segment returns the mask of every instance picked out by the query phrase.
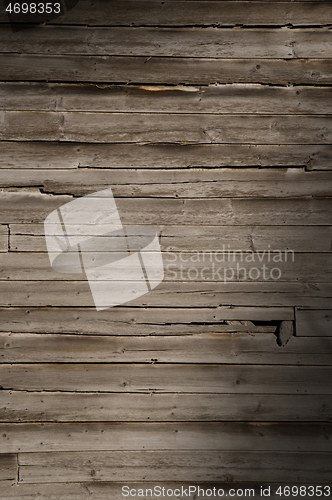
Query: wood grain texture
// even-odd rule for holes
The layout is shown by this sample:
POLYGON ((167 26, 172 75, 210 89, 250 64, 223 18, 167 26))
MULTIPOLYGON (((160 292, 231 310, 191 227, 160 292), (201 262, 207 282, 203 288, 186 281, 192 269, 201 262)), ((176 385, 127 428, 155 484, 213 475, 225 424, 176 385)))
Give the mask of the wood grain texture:
MULTIPOLYGON (((255 26, 263 25, 280 26, 291 25, 295 26, 322 25, 330 25, 332 20, 329 2, 308 1, 287 3, 278 1, 269 2, 227 1, 218 2, 212 1, 199 1, 191 2, 188 9, 188 1, 166 1, 162 4, 157 1, 114 1, 104 2, 100 0, 95 1, 93 10, 88 0, 80 0, 73 11, 69 11, 63 16, 52 20, 52 24, 104 26, 108 25, 119 26, 159 25, 164 26, 189 26, 196 25, 229 26, 236 25, 255 26)), ((8 18, 1 11, 0 22, 4 23, 8 22, 8 18)))
POLYGON ((161 113, 191 113, 232 114, 236 113, 251 114, 332 114, 332 92, 330 87, 309 87, 305 86, 287 87, 271 87, 263 85, 243 84, 199 86, 166 86, 148 85, 134 86, 130 85, 122 86, 117 85, 85 84, 13 83, 3 82, 0 86, 0 109, 18 111, 67 111, 161 113))
POLYGON ((162 363, 235 363, 252 365, 256 364, 313 365, 330 365, 332 360, 332 340, 322 337, 300 339, 296 338, 291 338, 283 350, 277 345, 276 336, 272 333, 221 333, 176 336, 116 337, 95 336, 82 338, 76 335, 52 335, 12 334, 0 333, 0 358, 2 363, 10 363, 29 362, 36 363, 43 362, 68 363, 77 362, 109 363, 113 362, 128 363, 136 362, 145 363, 157 362, 162 363))
MULTIPOLYGON (((12 454, 12 455, 0 453, 0 480, 17 480, 17 455, 12 454)), ((0 485, 1 487, 1 482, 0 485)))
MULTIPOLYGON (((94 312, 82 308, 95 307, 87 281, 17 281, 10 283, 4 281, 0 283, 5 296, 1 298, 3 308, 0 308, 0 323, 2 331, 27 332, 57 332, 56 327, 61 332, 104 333, 111 332, 141 334, 145 331, 149 333, 183 333, 184 324, 168 326, 164 324, 158 326, 154 320, 151 325, 148 319, 144 326, 125 320, 125 324, 107 325, 102 314, 95 317, 94 312), (38 307, 49 307, 56 308, 45 311, 38 307), (66 307, 76 308, 67 312, 66 307)), ((212 308, 223 307, 224 320, 244 320, 246 314, 253 320, 272 320, 293 319, 281 308, 304 307, 318 309, 331 307, 332 287, 331 283, 265 282, 230 282, 225 283, 215 282, 172 282, 162 282, 152 293, 130 301, 128 305, 140 308, 154 307, 167 308, 187 307, 191 308, 202 307, 212 308)), ((204 327, 191 325, 187 331, 194 333, 204 331, 204 327)), ((218 326, 225 328, 224 324, 218 326)))
POLYGON ((167 28, 103 27, 83 27, 79 26, 74 29, 69 26, 40 26, 13 33, 10 26, 2 26, 0 34, 0 41, 3 54, 30 54, 69 55, 170 57, 208 58, 225 59, 327 59, 331 57, 329 30, 325 28, 295 29, 297 28, 269 29, 259 28, 247 30, 243 28, 222 29, 214 28, 193 28, 171 29, 167 28))
POLYGON ((4 225, 0 225, 0 252, 7 252, 8 250, 9 235, 8 234, 8 226, 4 225))
POLYGON ((289 198, 309 196, 329 197, 332 192, 332 172, 306 171, 300 168, 278 169, 218 169, 187 169, 183 170, 175 169, 142 169, 138 171, 133 169, 85 169, 81 168, 64 170, 34 169, 21 169, 19 177, 14 169, 1 169, 1 185, 4 190, 16 191, 20 187, 41 189, 44 193, 63 194, 82 196, 111 187, 114 197, 183 198, 249 198, 253 197, 268 198, 289 198))
POLYGON ((231 480, 254 481, 259 481, 263 474, 267 482, 280 481, 319 481, 323 483, 329 483, 331 479, 331 469, 325 453, 263 452, 233 452, 229 451, 219 452, 163 451, 145 451, 127 452, 101 452, 37 453, 19 454, 20 474, 20 482, 24 483, 43 482, 58 482, 87 481, 93 479, 99 481, 115 480, 120 482, 133 480, 158 481, 168 480, 170 476, 177 481, 206 481, 207 477, 210 481, 227 481, 231 480))
POLYGON ((214 59, 200 58, 193 60, 182 58, 139 56, 135 57, 111 56, 55 56, 23 54, 1 54, 0 59, 0 80, 5 81, 97 82, 113 83, 162 84, 184 84, 203 85, 219 83, 256 83, 280 85, 296 84, 321 85, 332 84, 332 59, 259 59, 214 59))
POLYGON ((331 376, 332 368, 319 366, 283 366, 211 365, 159 364, 153 362, 149 365, 141 364, 45 364, 16 364, 8 365, 4 364, 0 366, 0 373, 3 389, 9 390, 85 392, 164 393, 175 392, 220 394, 227 393, 246 394, 250 393, 261 394, 310 394, 319 395, 332 394, 331 376))
POLYGON ((113 422, 132 422, 136 421, 147 422, 159 421, 164 422, 198 421, 202 422, 221 421, 282 422, 332 422, 332 395, 308 395, 220 394, 163 394, 89 393, 55 392, 11 391, 1 390, 0 395, 0 422, 113 422))
POLYGON ((309 170, 331 170, 331 159, 332 147, 328 145, 223 145, 211 144, 207 145, 167 144, 105 144, 34 142, 15 142, 1 141, 0 146, 0 168, 25 169, 46 169, 50 172, 57 169, 72 169, 81 167, 102 168, 147 168, 151 171, 155 168, 173 169, 193 167, 246 167, 250 166, 263 167, 298 167, 304 166, 309 170))
POLYGON ((327 337, 332 336, 332 314, 331 310, 304 310, 296 309, 296 334, 300 337, 314 337, 318 335, 327 336, 327 337))
MULTIPOLYGON (((227 249, 234 250, 241 249, 248 252, 253 250, 262 251, 272 247, 276 249, 292 249, 295 253, 310 252, 330 253, 331 249, 332 227, 322 226, 244 226, 233 227, 229 226, 170 226, 155 226, 162 247, 174 251, 185 251, 189 249, 200 251, 217 250, 224 243, 227 249)), ((9 244, 11 252, 47 252, 43 224, 10 224, 9 244)))
POLYGON ((280 115, 276 116, 260 115, 225 115, 175 114, 159 115, 146 113, 136 114, 109 113, 39 112, 0 111, 0 118, 1 126, 0 135, 3 140, 28 141, 34 140, 43 141, 95 142, 100 143, 118 142, 129 143, 177 143, 181 142, 205 144, 215 143, 236 144, 246 143, 257 144, 330 144, 332 138, 331 121, 328 116, 314 115, 280 115))
POLYGON ((0 424, 1 435, 0 439, 1 449, 4 453, 21 453, 91 451, 129 451, 172 450, 176 451, 187 450, 205 450, 260 451, 331 452, 331 442, 332 424, 319 424, 249 423, 149 423, 126 424, 120 423, 104 423, 34 424, 0 424))
MULTIPOLYGON (((315 225, 328 226, 332 225, 332 203, 331 198, 308 198, 294 199, 249 199, 243 198, 211 199, 161 199, 139 198, 135 199, 127 198, 117 198, 116 202, 123 225, 194 225, 227 225, 288 226, 308 226, 315 225)), ((47 216, 55 209, 72 200, 72 196, 64 195, 54 195, 40 193, 38 188, 35 192, 2 192, 0 200, 1 213, 0 218, 0 224, 25 223, 42 223, 47 216)))

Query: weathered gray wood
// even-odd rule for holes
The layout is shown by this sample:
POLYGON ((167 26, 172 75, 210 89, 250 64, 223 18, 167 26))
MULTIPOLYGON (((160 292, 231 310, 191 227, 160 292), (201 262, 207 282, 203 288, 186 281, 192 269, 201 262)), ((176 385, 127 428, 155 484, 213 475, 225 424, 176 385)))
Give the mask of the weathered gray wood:
POLYGON ((12 334, 0 333, 0 359, 2 363, 37 362, 57 362, 61 363, 80 362, 136 362, 149 363, 153 362, 170 363, 229 363, 260 364, 330 365, 332 360, 332 341, 324 337, 300 339, 291 339, 285 349, 281 349, 277 346, 275 334, 271 333, 217 333, 176 336, 117 337, 113 338, 109 337, 66 335, 52 335, 12 334))
MULTIPOLYGON (((284 282, 300 280, 307 282, 319 281, 328 283, 332 283, 332 253, 302 253, 296 254, 291 250, 275 252, 265 249, 260 252, 241 253, 242 251, 234 255, 230 254, 221 247, 218 254, 210 252, 204 254, 193 249, 183 252, 166 251, 162 246, 162 256, 164 267, 164 282, 170 282, 218 282, 222 286, 231 281, 244 281, 253 282, 276 281, 284 282)), ((59 273, 51 267, 48 254, 44 253, 29 253, 8 252, 0 254, 0 281, 29 281, 76 281, 86 280, 85 274, 65 273, 59 273)), ((113 277, 113 287, 119 286, 116 284, 128 280, 125 269, 130 269, 123 258, 117 261, 117 270, 113 277)))
MULTIPOLYGON (((147 225, 219 225, 255 225, 259 226, 274 225, 306 226, 317 225, 328 226, 332 225, 332 198, 308 198, 299 199, 238 199, 234 198, 222 199, 190 199, 180 200, 176 199, 122 198, 117 198, 116 203, 124 225, 142 224, 147 225)), ((21 223, 43 223, 46 217, 55 209, 72 200, 72 196, 44 194, 39 192, 25 192, 21 190, 16 192, 2 192, 0 199, 0 223, 4 224, 21 223)))
POLYGON ((38 54, 126 56, 211 58, 274 59, 305 58, 320 59, 329 58, 331 54, 329 29, 324 28, 296 29, 285 28, 281 29, 258 28, 254 30, 241 28, 227 28, 219 29, 214 27, 200 28, 183 28, 179 30, 165 28, 105 27, 78 27, 74 30, 69 26, 40 26, 26 30, 13 32, 10 26, 2 26, 0 34, 0 41, 3 53, 26 54, 38 54))
POLYGON ((332 169, 331 163, 332 147, 328 145, 223 145, 212 144, 207 145, 135 144, 112 144, 60 143, 31 142, 26 143, 1 141, 0 146, 0 168, 31 169, 63 169, 82 167, 107 168, 162 168, 215 167, 225 166, 242 167, 252 166, 291 167, 306 166, 307 170, 332 169))
POLYGON ((302 337, 328 336, 326 337, 332 336, 332 310, 304 310, 296 309, 296 335, 302 337))
POLYGON ((124 425, 123 423, 102 423, 36 424, 0 424, 0 445, 3 453, 21 453, 90 451, 169 450, 193 450, 272 451, 331 452, 332 424, 278 423, 167 423, 151 423, 133 423, 124 425))
POLYGON ((181 142, 206 144, 213 143, 220 143, 285 144, 329 144, 332 140, 332 128, 329 116, 307 115, 302 116, 294 115, 236 115, 168 114, 164 115, 143 113, 139 114, 121 113, 32 112, 6 111, 0 111, 1 129, 1 136, 3 140, 27 141, 32 140, 44 141, 95 142, 154 143, 158 142, 167 143, 177 143, 181 142))
MULTIPOLYGON (((327 25, 332 23, 331 13, 328 2, 309 1, 288 3, 286 9, 284 2, 274 1, 268 4, 264 2, 233 1, 200 1, 190 2, 190 9, 187 1, 166 1, 162 4, 157 1, 112 1, 104 2, 99 0, 95 1, 93 10, 88 0, 80 0, 73 10, 68 12, 64 15, 51 21, 52 24, 91 25, 137 26, 141 25, 188 26, 197 25, 228 26, 232 25, 259 26, 274 25, 279 26, 292 25, 296 26, 305 25, 327 25)), ((0 16, 0 22, 8 23, 8 18, 2 10, 0 16)))
POLYGON ((263 475, 265 481, 309 481, 327 483, 331 481, 331 468, 326 453, 264 452, 233 452, 229 451, 207 452, 179 451, 175 453, 171 451, 136 451, 130 452, 115 451, 111 452, 26 453, 19 454, 20 482, 25 483, 48 482, 87 481, 92 478, 96 481, 116 480, 120 482, 137 480, 154 481, 164 481, 170 478, 179 481, 204 481, 208 480, 227 481, 259 481, 263 475))
POLYGON ((308 172, 301 168, 275 169, 200 169, 174 169, 143 169, 138 171, 133 169, 89 169, 49 170, 31 169, 21 170, 18 177, 16 169, 1 169, 1 187, 6 190, 15 190, 19 187, 40 188, 46 193, 65 194, 83 196, 92 192, 112 187, 113 194, 117 197, 144 197, 191 198, 264 197, 273 197, 330 196, 332 192, 332 172, 308 172))
POLYGON ((11 81, 97 82, 169 84, 180 84, 184 83, 201 85, 219 83, 242 83, 299 84, 330 84, 332 80, 332 61, 328 59, 279 59, 274 60, 260 59, 257 65, 257 59, 213 59, 201 58, 193 60, 183 58, 159 57, 85 56, 57 56, 21 54, 2 54, 0 58, 0 80, 11 81))
POLYGON ((0 395, 0 422, 99 422, 117 421, 126 422, 141 421, 145 422, 156 421, 166 422, 193 421, 261 421, 274 422, 278 421, 317 422, 332 422, 332 397, 327 395, 294 395, 216 394, 129 394, 113 393, 107 394, 97 393, 45 392, 22 392, 1 390, 0 395))
MULTIPOLYGON (((163 247, 172 251, 183 251, 193 248, 198 251, 216 250, 220 242, 225 242, 226 248, 232 250, 252 251, 254 249, 260 251, 268 249, 272 242, 274 249, 291 249, 296 253, 309 252, 318 252, 322 253, 331 251, 332 227, 320 226, 257 226, 239 226, 235 227, 227 226, 181 226, 155 226, 163 247)), ((47 252, 43 224, 10 224, 10 252, 47 252)))
POLYGON ((143 364, 53 364, 49 363, 0 365, 0 375, 2 388, 7 390, 93 392, 105 392, 146 393, 157 392, 216 393, 220 394, 227 393, 246 394, 250 393, 261 394, 332 394, 331 378, 332 374, 332 367, 312 366, 283 366, 211 365, 159 364, 153 362, 149 365, 143 364))
POLYGON ((0 225, 0 252, 7 252, 8 250, 8 244, 9 240, 8 231, 8 226, 4 225, 0 225))
POLYGON ((91 84, 81 84, 13 83, 0 83, 0 110, 41 111, 70 111, 164 113, 215 113, 275 114, 330 114, 332 110, 332 92, 330 87, 273 87, 249 84, 199 86, 195 87, 185 86, 127 86, 91 84))
MULTIPOLYGON (((15 455, 4 454, 0 454, 0 480, 16 480, 17 478, 17 456, 15 455)), ((1 484, 0 482, 0 486, 1 488, 1 484)))
POLYGON ((278 339, 278 344, 282 347, 284 347, 290 340, 294 334, 294 322, 292 321, 281 321, 278 327, 277 333, 278 339))

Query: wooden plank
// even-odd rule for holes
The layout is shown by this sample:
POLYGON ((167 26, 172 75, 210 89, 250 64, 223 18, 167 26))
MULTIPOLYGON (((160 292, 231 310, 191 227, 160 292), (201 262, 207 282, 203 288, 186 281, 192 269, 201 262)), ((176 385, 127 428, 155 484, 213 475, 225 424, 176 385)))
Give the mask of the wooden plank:
POLYGON ((217 394, 151 394, 91 393, 53 392, 22 392, 1 390, 0 395, 0 422, 108 422, 112 421, 131 422, 137 421, 146 422, 160 421, 165 422, 198 421, 202 422, 221 421, 257 421, 274 422, 278 421, 291 422, 332 422, 332 396, 324 395, 295 395, 217 394))
POLYGON ((332 114, 332 92, 330 87, 309 87, 305 86, 287 87, 273 87, 250 84, 239 84, 200 86, 196 87, 188 86, 147 86, 84 84, 17 83, 3 82, 0 86, 0 110, 38 111, 72 111, 162 113, 209 113, 232 114, 236 113, 253 114, 286 114, 332 114))
MULTIPOLYGON (((274 1, 268 4, 264 2, 232 1, 217 2, 213 1, 200 1, 190 2, 190 9, 187 1, 166 1, 162 4, 156 1, 111 1, 105 2, 98 0, 94 3, 94 9, 90 10, 90 4, 88 0, 80 0, 73 11, 68 11, 65 15, 51 21, 52 24, 89 25, 104 26, 108 25, 121 26, 157 25, 168 26, 190 26, 194 25, 209 26, 229 26, 233 25, 256 26, 276 26, 327 25, 332 23, 331 13, 328 2, 309 1, 288 3, 286 9, 283 1, 274 1)), ((4 23, 8 22, 8 17, 1 10, 0 17, 0 22, 4 23)))
POLYGON ((85 27, 79 26, 74 29, 69 26, 47 26, 43 25, 25 30, 13 32, 10 26, 3 25, 0 34, 0 41, 3 53, 23 54, 125 56, 210 58, 235 59, 297 59, 301 58, 312 59, 328 59, 331 55, 329 30, 325 28, 298 29, 294 28, 273 29, 259 28, 254 29, 236 28, 227 28, 219 29, 214 27, 198 28, 184 28, 176 30, 171 28, 146 27, 85 27))
POLYGON ((8 226, 6 225, 0 225, 0 252, 6 252, 8 251, 9 233, 8 226))
POLYGON ((2 453, 20 453, 92 451, 129 451, 172 450, 176 451, 191 450, 274 451, 323 452, 327 453, 332 451, 331 439, 332 435, 332 424, 280 423, 166 423, 150 423, 88 423, 80 423, 58 424, 49 423, 15 424, 0 424, 1 435, 0 439, 2 453))
MULTIPOLYGON (((252 249, 262 251, 269 248, 272 242, 275 249, 292 249, 295 253, 310 252, 318 252, 322 253, 331 252, 332 227, 322 226, 239 226, 235 227, 227 226, 169 226, 155 227, 163 247, 172 251, 184 251, 193 247, 197 251, 217 250, 217 246, 222 242, 226 242, 226 248, 232 250, 252 251, 252 249)), ((47 252, 43 224, 10 224, 10 252, 47 252)))
POLYGON ((0 480, 17 480, 17 455, 1 454, 0 455, 0 480))
POLYGON ((77 362, 90 363, 131 363, 135 362, 146 363, 156 362, 165 363, 221 363, 297 365, 329 365, 332 361, 332 340, 323 337, 298 339, 292 337, 283 350, 278 346, 275 334, 271 333, 236 333, 217 332, 208 334, 202 334, 170 336, 109 337, 103 336, 54 335, 16 334, 0 333, 1 363, 17 363, 22 362, 31 363, 46 362, 66 363, 77 362))
POLYGON ((0 168, 31 169, 64 169, 81 167, 102 168, 147 168, 151 171, 155 168, 161 168, 216 167, 224 166, 243 167, 253 166, 266 167, 291 167, 306 166, 307 170, 331 169, 332 146, 328 145, 223 145, 216 144, 204 145, 138 144, 104 144, 31 142, 26 143, 1 141, 0 146, 0 168))
POLYGON ((332 387, 331 383, 332 367, 312 366, 283 366, 211 365, 159 364, 153 362, 149 365, 143 364, 51 364, 24 364, 0 365, 0 371, 2 388, 8 390, 90 392, 106 392, 143 393, 160 392, 213 393, 220 394, 227 393, 246 394, 250 393, 261 394, 332 394, 332 387))
MULTIPOLYGON (((274 252, 267 249, 257 252, 244 253, 240 250, 235 254, 230 253, 222 247, 215 252, 209 251, 204 253, 190 249, 184 252, 163 251, 162 256, 164 267, 164 282, 218 282, 222 284, 235 281, 258 282, 271 281, 290 282, 299 280, 307 282, 319 281, 328 283, 332 283, 332 253, 302 253, 296 254, 291 250, 281 250, 274 252)), ((87 279, 85 274, 65 273, 60 273, 51 267, 49 257, 47 253, 8 252, 0 254, 0 281, 58 281, 75 282, 87 279)), ((112 287, 116 288, 123 281, 128 281, 127 264, 122 258, 117 261, 117 268, 112 277, 112 287)), ((68 290, 74 290, 73 286, 68 285, 68 290)))
POLYGON ((2 186, 3 190, 15 190, 19 187, 40 188, 46 193, 81 196, 110 187, 115 197, 204 198, 266 197, 271 198, 276 197, 287 198, 305 196, 329 196, 332 192, 332 172, 316 171, 308 172, 301 168, 273 169, 233 169, 229 168, 217 169, 206 168, 181 170, 177 169, 142 169, 138 171, 133 169, 79 169, 60 170, 21 169, 19 177, 15 169, 1 169, 2 186))
POLYGON ((0 111, 1 127, 1 136, 3 140, 28 141, 34 140, 43 141, 89 142, 102 143, 108 142, 139 143, 174 143, 181 142, 206 144, 214 143, 288 144, 329 144, 332 140, 331 120, 328 116, 316 115, 277 115, 233 115, 169 114, 165 115, 144 113, 99 113, 7 111, 0 111))
POLYGON ((59 56, 20 54, 2 54, 0 58, 0 80, 5 81, 103 82, 107 83, 184 84, 202 85, 218 83, 257 83, 282 85, 295 84, 323 85, 332 83, 332 61, 328 59, 279 59, 274 60, 260 59, 257 65, 257 59, 210 59, 204 58, 192 60, 183 58, 154 57, 90 56, 59 56))
POLYGON ((119 482, 140 480, 143 476, 145 481, 166 481, 171 477, 176 481, 204 481, 208 478, 212 481, 229 481, 230 476, 235 481, 260 481, 263 475, 265 481, 309 481, 327 483, 331 481, 331 468, 328 464, 326 453, 264 452, 233 452, 229 451, 217 452, 213 451, 207 452, 178 451, 175 453, 171 451, 134 451, 130 452, 122 451, 109 452, 25 453, 19 454, 20 482, 24 483, 47 482, 88 481, 92 478, 96 481, 107 481, 114 480, 119 482))
MULTIPOLYGON (((134 225, 138 224, 151 225, 189 225, 222 226, 227 225, 288 226, 309 226, 313 225, 332 226, 332 198, 322 198, 284 199, 238 199, 234 198, 220 199, 182 199, 116 198, 116 202, 123 225, 134 225)), ((22 191, 2 193, 0 201, 1 210, 0 223, 5 224, 20 223, 41 223, 55 209, 72 200, 72 196, 43 194, 38 192, 26 192, 22 191)))
MULTIPOLYGON (((332 284, 326 283, 260 282, 228 282, 221 285, 219 281, 211 282, 177 282, 171 281, 162 283, 151 293, 133 300, 128 305, 139 308, 152 307, 210 307, 223 306, 227 314, 226 320, 243 319, 259 320, 257 314, 262 314, 263 310, 254 308, 270 308, 262 319, 269 320, 272 308, 279 308, 275 320, 291 319, 287 313, 286 319, 283 308, 299 306, 319 309, 330 307, 332 294, 332 284)), ((6 327, 6 322, 0 321, 2 331, 35 331, 43 333, 46 327, 48 331, 55 332, 52 322, 63 332, 76 332, 95 333, 94 325, 98 325, 98 332, 107 332, 102 320, 99 324, 92 311, 81 309, 85 307, 95 308, 89 286, 86 281, 67 282, 63 281, 18 281, 14 282, 2 282, 1 287, 5 295, 1 298, 2 306, 29 308, 27 318, 25 310, 0 308, 0 316, 6 313, 10 326, 6 327), (75 308, 71 311, 61 309, 61 315, 67 318, 67 328, 60 317, 54 316, 51 309, 43 312, 35 307, 51 307, 59 308, 75 308), (37 322, 31 319, 38 315, 37 322), (38 320, 43 326, 38 327, 38 320), (87 327, 82 323, 87 321, 87 327)), ((116 332, 121 330, 124 335, 128 332, 141 334, 142 327, 132 324, 128 320, 127 325, 117 325, 116 332)), ((163 326, 145 324, 144 330, 153 333, 166 332, 163 326)), ((190 327, 189 332, 202 332, 202 326, 198 328, 190 327)), ((183 334, 183 325, 178 332, 183 334)), ((173 324, 173 328, 179 329, 173 324)))
POLYGON ((306 310, 296 309, 296 335, 300 337, 332 336, 332 310, 306 310))

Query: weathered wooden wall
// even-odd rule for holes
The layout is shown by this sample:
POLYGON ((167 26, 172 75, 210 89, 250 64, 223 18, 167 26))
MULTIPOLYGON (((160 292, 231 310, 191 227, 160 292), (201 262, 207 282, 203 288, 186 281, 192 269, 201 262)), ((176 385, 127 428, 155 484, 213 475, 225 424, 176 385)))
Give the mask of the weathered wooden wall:
POLYGON ((256 484, 332 484, 332 265, 332 110, 331 3, 327 1, 232 1, 80 0, 75 8, 48 24, 13 31, 4 12, 0 12, 0 263, 0 497, 4 500, 66 499, 121 499, 121 485, 133 481, 136 488, 158 483, 171 487, 187 482, 256 484), (224 242, 231 249, 257 253, 269 248, 295 251, 294 261, 280 262, 281 280, 240 279, 223 283, 218 278, 174 279, 167 269, 164 281, 152 292, 121 306, 96 313, 88 283, 80 276, 59 274, 50 267, 45 244, 43 221, 49 213, 70 200, 111 186, 124 224, 151 225, 157 229, 166 264, 168 249, 175 253, 175 269, 189 270, 181 255, 220 250, 224 242))

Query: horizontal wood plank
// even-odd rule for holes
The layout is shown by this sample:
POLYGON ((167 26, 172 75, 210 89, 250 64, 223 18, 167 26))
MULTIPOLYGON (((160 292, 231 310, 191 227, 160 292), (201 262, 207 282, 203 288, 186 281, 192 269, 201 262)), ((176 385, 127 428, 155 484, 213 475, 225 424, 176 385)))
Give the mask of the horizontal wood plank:
MULTIPOLYGON (((291 250, 281 250, 274 252, 265 249, 261 252, 239 253, 233 255, 221 247, 216 253, 210 252, 206 254, 192 250, 184 252, 166 251, 162 253, 165 282, 219 282, 221 286, 234 281, 258 282, 271 281, 290 282, 299 280, 312 282, 316 280, 320 282, 332 283, 332 255, 328 253, 302 253, 296 254, 291 250)), ((64 282, 86 280, 86 274, 59 272, 51 267, 49 257, 47 253, 8 252, 0 254, 0 281, 66 281, 64 282)), ((121 286, 121 282, 131 280, 128 274, 133 268, 122 258, 117 261, 117 267, 110 280, 113 288, 121 286)), ((103 257, 105 263, 110 261, 106 261, 106 257, 103 257)), ((98 255, 107 255, 105 252, 98 255)))
MULTIPOLYGON (((52 20, 51 24, 57 24, 101 26, 111 25, 116 26, 137 26, 141 25, 181 26, 203 25, 222 26, 242 25, 247 26, 282 26, 291 25, 296 26, 327 25, 332 23, 331 13, 328 2, 309 1, 288 3, 286 9, 284 1, 274 1, 269 3, 256 1, 252 2, 244 1, 224 1, 220 2, 210 1, 200 1, 190 2, 190 9, 187 1, 166 1, 162 4, 157 1, 112 1, 104 2, 100 0, 95 1, 94 8, 90 10, 90 4, 88 0, 80 0, 73 11, 69 10, 64 15, 52 20)), ((8 17, 1 11, 0 22, 4 23, 8 22, 8 17)), ((19 18, 22 23, 25 19, 19 18)))
POLYGON ((0 58, 0 80, 5 81, 95 82, 116 83, 186 84, 201 85, 219 83, 257 83, 283 85, 294 84, 325 85, 332 83, 332 60, 328 59, 260 59, 257 65, 257 59, 197 59, 193 60, 182 58, 136 56, 138 57, 106 56, 57 56, 21 54, 2 54, 0 58))
MULTIPOLYGON (((332 225, 332 198, 307 198, 300 199, 238 199, 234 198, 220 199, 162 199, 139 198, 135 199, 127 198, 117 198, 116 203, 123 225, 134 225, 138 224, 153 225, 224 225, 291 226, 308 226, 315 225, 328 226, 332 225)), ((0 200, 1 213, 0 218, 0 224, 25 223, 41 223, 55 209, 72 200, 73 196, 44 194, 38 191, 34 192, 2 192, 0 200)))
POLYGON ((85 169, 81 168, 64 170, 34 169, 21 169, 18 177, 16 169, 1 169, 1 187, 6 190, 15 190, 19 187, 32 188, 39 188, 46 193, 81 196, 111 187, 114 197, 201 198, 207 198, 266 197, 271 198, 275 197, 286 198, 306 196, 329 196, 332 192, 332 172, 306 171, 300 168, 268 169, 206 169, 187 169, 183 170, 173 169, 142 169, 138 171, 133 169, 85 169))
POLYGON ((8 226, 4 225, 0 225, 0 252, 6 252, 8 251, 9 235, 8 226))
POLYGON ((0 395, 0 422, 107 422, 111 421, 132 422, 136 421, 147 422, 159 421, 163 422, 200 421, 257 421, 274 422, 279 421, 290 422, 332 422, 332 396, 326 395, 312 395, 224 394, 161 394, 89 393, 55 392, 25 392, 1 390, 0 395))
POLYGON ((332 471, 328 461, 329 454, 323 453, 265 452, 206 452, 194 453, 190 451, 145 451, 127 452, 99 452, 37 453, 19 454, 20 474, 20 483, 86 481, 92 478, 96 481, 138 481, 143 477, 145 481, 166 481, 171 477, 177 481, 204 481, 208 479, 212 481, 249 481, 260 481, 263 474, 265 481, 310 481, 326 483, 330 483, 332 471))
MULTIPOLYGON (((19 332, 57 332, 56 327, 62 332, 102 333, 115 332, 126 334, 140 334, 144 331, 151 333, 168 332, 172 330, 183 334, 183 323, 179 328, 174 324, 170 327, 154 323, 152 327, 149 323, 141 326, 126 320, 124 326, 121 322, 113 329, 111 325, 104 324, 103 315, 99 311, 98 318, 94 318, 94 312, 81 307, 95 308, 88 282, 82 281, 25 281, 7 282, 3 281, 0 285, 5 295, 1 298, 2 306, 13 307, 14 309, 0 308, 0 330, 19 332), (54 311, 50 309, 45 310, 37 308, 49 306, 55 308, 68 308, 54 311), (3 319, 7 313, 8 324, 3 319), (28 310, 15 309, 22 306, 28 310)), ((308 307, 318 309, 331 307, 332 283, 266 282, 241 282, 229 281, 221 286, 221 282, 178 282, 170 281, 161 283, 153 292, 133 300, 127 305, 140 308, 151 307, 210 307, 224 306, 225 320, 261 319, 269 321, 276 308, 308 307), (254 309, 257 305, 260 309, 254 309)), ((291 319, 285 316, 284 310, 278 309, 278 313, 272 319, 291 319)), ((202 326, 198 327, 190 326, 189 332, 202 332, 202 326)))
POLYGON ((169 450, 180 451, 184 450, 263 451, 331 452, 332 424, 278 423, 210 423, 142 423, 138 424, 110 423, 89 423, 49 424, 45 423, 21 424, 0 424, 0 445, 3 453, 21 453, 90 451, 169 450))
POLYGON ((332 367, 310 366, 284 366, 210 365, 161 364, 153 363, 149 365, 138 364, 24 364, 0 365, 0 371, 2 388, 9 390, 91 392, 106 392, 145 393, 158 392, 215 393, 220 394, 227 393, 246 394, 250 393, 261 394, 332 394, 331 378, 332 374, 332 367))
POLYGON ((323 59, 331 57, 329 30, 325 28, 293 29, 288 28, 276 29, 256 28, 255 30, 242 28, 220 29, 214 27, 171 29, 167 28, 141 27, 85 27, 79 26, 74 29, 69 26, 44 26, 13 32, 10 26, 2 26, 0 34, 1 52, 9 54, 86 55, 111 56, 182 57, 198 58, 240 59, 297 59, 301 58, 312 59, 323 59))
POLYGON ((261 85, 244 84, 199 86, 147 86, 83 84, 13 83, 0 83, 0 110, 39 111, 132 112, 143 113, 209 113, 232 114, 236 113, 251 114, 319 114, 332 114, 332 92, 330 87, 310 87, 306 86, 286 87, 272 87, 261 85))
POLYGON ((296 334, 300 337, 314 337, 319 335, 328 337, 332 336, 332 310, 304 310, 296 309, 296 334))
MULTIPOLYGON (((217 250, 221 242, 225 242, 226 248, 232 250, 252 251, 253 249, 260 251, 268 249, 272 242, 273 248, 282 250, 291 249, 296 253, 309 252, 318 252, 322 253, 331 251, 332 227, 320 226, 258 226, 239 226, 235 227, 227 226, 216 226, 212 227, 198 226, 169 226, 154 227, 164 248, 174 251, 184 251, 190 249, 200 251, 217 250)), ((47 252, 43 224, 10 224, 10 252, 47 252)))
POLYGON ((332 128, 329 116, 303 115, 280 115, 276 116, 262 115, 232 115, 170 114, 164 115, 144 113, 140 114, 65 112, 0 111, 1 128, 0 133, 2 140, 29 141, 33 140, 44 141, 94 142, 99 143, 119 142, 128 143, 177 143, 181 142, 206 144, 215 143, 239 144, 243 143, 262 144, 329 144, 332 140, 332 128))
MULTIPOLYGON (((0 479, 1 481, 6 480, 17 480, 17 455, 1 454, 0 455, 0 479)), ((1 484, 0 482, 0 486, 1 488, 1 484)))
POLYGON ((50 172, 55 169, 72 169, 80 167, 103 168, 147 168, 151 171, 155 168, 175 169, 193 167, 246 167, 250 166, 269 167, 295 167, 304 166, 309 170, 331 170, 332 147, 327 145, 229 145, 211 144, 207 145, 135 144, 97 144, 77 143, 13 142, 1 141, 0 146, 0 168, 25 169, 46 169, 50 172))
POLYGON ((161 363, 220 363, 297 365, 327 365, 332 364, 332 340, 323 337, 309 338, 291 338, 284 348, 278 347, 275 333, 221 333, 204 334, 169 336, 111 337, 101 336, 56 335, 12 334, 0 333, 0 359, 2 363, 11 363, 28 362, 37 363, 41 362, 70 363, 74 362, 129 363, 135 362, 146 363, 156 362, 161 363))

